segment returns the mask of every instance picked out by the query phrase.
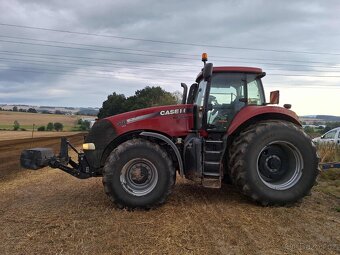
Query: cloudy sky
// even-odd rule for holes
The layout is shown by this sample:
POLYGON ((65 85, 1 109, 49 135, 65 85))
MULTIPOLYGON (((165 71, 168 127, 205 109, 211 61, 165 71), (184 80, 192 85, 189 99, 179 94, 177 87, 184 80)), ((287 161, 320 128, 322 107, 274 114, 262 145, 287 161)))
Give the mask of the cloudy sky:
POLYGON ((340 1, 304 0, 299 1, 229 0, 207 2, 178 0, 169 1, 149 0, 138 1, 118 0, 79 1, 39 0, 0 0, 0 103, 16 103, 58 106, 83 106, 100 107, 109 93, 116 92, 129 96, 148 85, 158 85, 169 91, 180 90, 180 81, 191 85, 202 65, 200 58, 202 52, 208 52, 210 61, 216 66, 228 65, 261 67, 268 74, 263 80, 267 92, 278 89, 281 93, 281 103, 291 103, 298 115, 317 114, 340 115, 340 1))

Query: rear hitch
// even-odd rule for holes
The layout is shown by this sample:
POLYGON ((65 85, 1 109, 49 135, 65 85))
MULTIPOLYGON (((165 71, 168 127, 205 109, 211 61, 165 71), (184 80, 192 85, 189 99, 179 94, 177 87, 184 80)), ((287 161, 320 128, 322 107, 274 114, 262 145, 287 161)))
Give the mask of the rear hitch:
POLYGON ((21 165, 24 168, 28 169, 37 170, 50 165, 51 168, 57 168, 71 175, 80 179, 85 179, 94 176, 92 173, 89 165, 84 154, 78 151, 65 137, 61 138, 60 151, 59 155, 55 155, 51 148, 35 148, 29 149, 22 151, 20 159, 21 165), (69 147, 78 154, 78 162, 76 162, 69 156, 68 151, 69 147))

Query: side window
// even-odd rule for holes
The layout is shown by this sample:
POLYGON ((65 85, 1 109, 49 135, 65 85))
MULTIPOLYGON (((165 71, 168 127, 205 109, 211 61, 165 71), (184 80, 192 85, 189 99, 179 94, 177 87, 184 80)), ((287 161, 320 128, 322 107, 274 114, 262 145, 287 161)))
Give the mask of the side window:
POLYGON ((327 133, 326 133, 324 137, 322 138, 327 139, 334 139, 337 131, 331 131, 327 133))
POLYGON ((248 82, 247 87, 248 85, 248 104, 253 105, 262 105, 261 91, 260 91, 257 80, 252 80, 254 81, 248 82))

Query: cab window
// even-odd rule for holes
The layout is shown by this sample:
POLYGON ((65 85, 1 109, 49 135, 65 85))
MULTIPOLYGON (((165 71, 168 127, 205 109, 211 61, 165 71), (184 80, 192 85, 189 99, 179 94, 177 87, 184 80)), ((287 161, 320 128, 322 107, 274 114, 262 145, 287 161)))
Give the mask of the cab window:
MULTIPOLYGON (((248 95, 248 104, 251 105, 263 105, 265 100, 264 101, 262 90, 261 92, 261 87, 259 83, 261 81, 258 79, 248 79, 247 83, 248 95)), ((253 78, 255 77, 250 77, 253 78)))
POLYGON ((323 138, 324 139, 334 139, 337 131, 331 131, 327 133, 326 133, 323 138))
POLYGON ((195 104, 199 107, 203 106, 204 102, 204 98, 207 84, 207 82, 203 80, 199 83, 198 91, 195 99, 195 104))
POLYGON ((245 76, 241 73, 218 73, 213 75, 211 83, 210 93, 208 99, 209 109, 207 117, 207 120, 209 128, 222 131, 225 131, 227 127, 232 119, 235 113, 245 106, 245 103, 240 101, 239 99, 244 97, 244 90, 243 88, 244 84, 243 80, 245 76))

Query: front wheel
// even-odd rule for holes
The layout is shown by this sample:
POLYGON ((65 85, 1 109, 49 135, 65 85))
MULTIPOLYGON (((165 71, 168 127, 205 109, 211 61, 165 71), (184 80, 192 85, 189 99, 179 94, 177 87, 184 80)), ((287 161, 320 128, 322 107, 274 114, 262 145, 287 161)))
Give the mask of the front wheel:
POLYGON ((164 203, 167 197, 171 192, 175 178, 175 171, 172 162, 167 153, 159 145, 143 139, 134 139, 123 143, 116 148, 109 156, 105 164, 103 174, 103 183, 105 191, 111 200, 121 208, 150 208, 164 203))
POLYGON ((229 168, 233 181, 241 190, 245 195, 264 205, 281 205, 294 203, 308 194, 315 183, 316 178, 318 174, 318 160, 315 147, 308 136, 297 126, 289 122, 283 121, 269 121, 265 122, 260 122, 251 126, 241 133, 235 140, 231 148, 229 159, 229 168))

